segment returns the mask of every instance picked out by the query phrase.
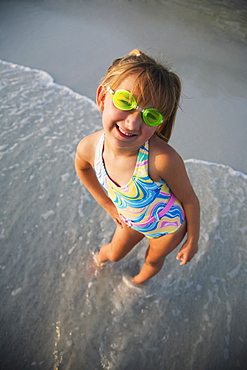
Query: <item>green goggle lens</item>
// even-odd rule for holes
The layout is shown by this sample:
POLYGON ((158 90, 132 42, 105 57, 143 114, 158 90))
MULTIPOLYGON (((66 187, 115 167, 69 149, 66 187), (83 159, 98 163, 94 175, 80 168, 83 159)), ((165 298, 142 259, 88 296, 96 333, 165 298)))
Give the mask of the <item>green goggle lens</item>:
POLYGON ((128 91, 122 90, 117 90, 112 97, 114 105, 121 110, 129 110, 133 109, 133 107, 137 105, 134 97, 133 96, 131 100, 130 94, 128 91))
POLYGON ((162 115, 159 113, 157 109, 153 108, 147 108, 142 114, 144 122, 148 125, 152 126, 156 126, 160 125, 163 121, 162 115))
POLYGON ((152 126, 156 126, 160 125, 163 121, 162 115, 159 112, 156 108, 151 108, 143 109, 138 106, 136 101, 129 91, 125 90, 120 90, 114 91, 109 88, 109 91, 113 100, 113 103, 118 109, 126 111, 134 109, 136 109, 142 112, 142 116, 143 120, 147 125, 152 126))

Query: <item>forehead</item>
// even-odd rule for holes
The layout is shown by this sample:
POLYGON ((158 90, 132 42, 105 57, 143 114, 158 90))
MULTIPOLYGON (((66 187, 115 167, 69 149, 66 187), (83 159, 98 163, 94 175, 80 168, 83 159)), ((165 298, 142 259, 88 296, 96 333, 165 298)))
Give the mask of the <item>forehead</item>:
POLYGON ((110 87, 114 90, 123 89, 131 92, 137 101, 137 103, 141 105, 141 103, 143 107, 154 107, 158 108, 156 99, 155 98, 155 94, 152 87, 150 89, 150 85, 146 79, 139 73, 135 73, 127 76, 119 81, 119 80, 115 82, 115 84, 110 87))
POLYGON ((134 91, 135 91, 135 93, 139 92, 135 90, 137 89, 135 88, 138 83, 138 78, 139 74, 133 74, 124 78, 119 81, 116 81, 114 88, 115 90, 118 89, 124 89, 134 93, 134 91))

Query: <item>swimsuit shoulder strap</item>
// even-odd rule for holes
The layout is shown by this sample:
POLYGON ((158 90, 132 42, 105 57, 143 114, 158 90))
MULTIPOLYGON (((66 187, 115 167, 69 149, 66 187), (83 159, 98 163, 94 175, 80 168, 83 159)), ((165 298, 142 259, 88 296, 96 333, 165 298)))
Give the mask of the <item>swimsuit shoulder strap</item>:
POLYGON ((149 142, 147 141, 139 150, 138 156, 137 158, 136 167, 134 175, 136 177, 145 177, 149 176, 148 173, 148 166, 149 148, 149 142))
POLYGON ((98 143, 96 148, 94 162, 94 166, 96 173, 98 173, 102 171, 102 167, 103 163, 102 157, 104 142, 105 138, 105 134, 104 132, 100 139, 98 143))

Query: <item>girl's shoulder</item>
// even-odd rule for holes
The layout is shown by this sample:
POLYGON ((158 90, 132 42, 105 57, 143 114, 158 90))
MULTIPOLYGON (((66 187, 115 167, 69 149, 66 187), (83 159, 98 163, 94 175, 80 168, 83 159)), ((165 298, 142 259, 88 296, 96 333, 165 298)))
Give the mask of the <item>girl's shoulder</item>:
POLYGON ((164 158, 171 159, 179 157, 179 155, 175 149, 156 135, 153 135, 150 140, 149 143, 149 147, 150 155, 157 157, 158 156, 162 156, 164 160, 164 158))
POLYGON ((93 165, 95 154, 96 148, 100 139, 103 134, 104 130, 100 130, 85 137, 80 141, 77 147, 77 155, 82 159, 88 162, 92 165, 93 165))
POLYGON ((183 167, 183 161, 181 157, 175 149, 167 143, 165 142, 156 135, 154 135, 149 142, 149 170, 157 180, 157 176, 163 178, 164 173, 168 172, 169 173, 174 171, 182 165, 183 167))

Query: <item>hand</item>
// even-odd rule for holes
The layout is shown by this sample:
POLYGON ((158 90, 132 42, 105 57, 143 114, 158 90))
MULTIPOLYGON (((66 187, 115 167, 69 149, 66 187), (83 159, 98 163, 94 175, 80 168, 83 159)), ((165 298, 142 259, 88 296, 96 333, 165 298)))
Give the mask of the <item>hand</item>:
POLYGON ((117 215, 115 217, 111 216, 116 224, 121 228, 123 228, 124 223, 125 224, 121 216, 117 213, 117 215))
POLYGON ((181 260, 180 265, 184 265, 188 263, 194 256, 197 253, 198 249, 198 243, 191 243, 187 240, 182 246, 180 249, 180 250, 176 257, 177 260, 181 260))
POLYGON ((111 217, 116 224, 121 228, 123 228, 124 223, 125 224, 122 218, 118 212, 116 207, 115 206, 113 202, 109 202, 109 204, 105 208, 107 212, 111 217))

